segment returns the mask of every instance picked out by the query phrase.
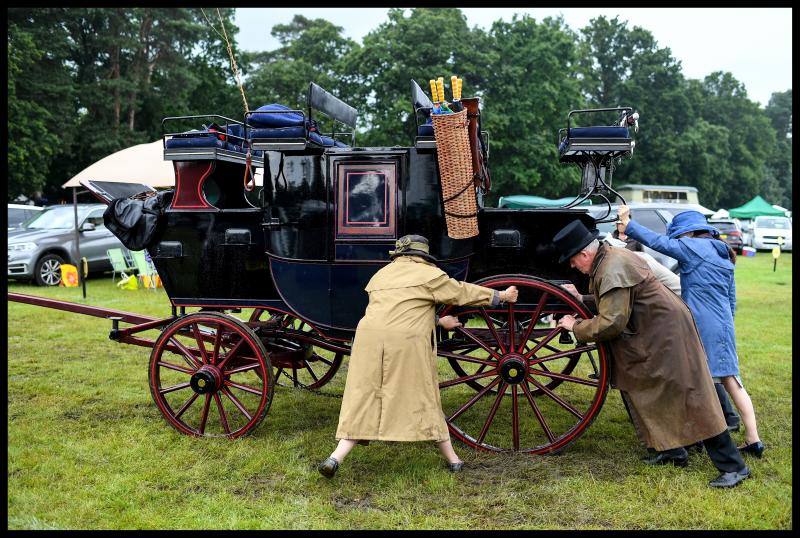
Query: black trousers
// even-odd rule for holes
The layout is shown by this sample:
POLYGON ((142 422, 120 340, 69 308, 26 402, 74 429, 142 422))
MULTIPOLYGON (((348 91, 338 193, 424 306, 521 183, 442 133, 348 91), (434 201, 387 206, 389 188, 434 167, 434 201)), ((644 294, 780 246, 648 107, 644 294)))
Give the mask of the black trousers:
POLYGON ((733 407, 726 391, 722 383, 714 383, 715 387, 721 406, 726 423, 729 429, 737 429, 740 425, 740 418, 733 407))
MULTIPOLYGON (((705 449, 715 467, 721 472, 734 472, 744 470, 745 464, 741 456, 730 435, 729 431, 726 430, 719 435, 703 440, 705 449)), ((680 448, 670 449, 663 452, 679 458, 687 457, 688 454, 685 447, 678 447, 680 448)))

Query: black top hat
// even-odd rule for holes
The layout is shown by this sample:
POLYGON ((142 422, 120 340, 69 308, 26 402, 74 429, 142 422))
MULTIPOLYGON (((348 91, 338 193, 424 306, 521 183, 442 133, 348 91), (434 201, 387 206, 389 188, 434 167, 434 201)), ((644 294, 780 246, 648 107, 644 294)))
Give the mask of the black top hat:
POLYGON ((429 246, 427 238, 419 235, 406 235, 397 240, 395 250, 389 251, 390 259, 400 256, 418 256, 431 262, 436 262, 437 260, 429 254, 429 246))
POLYGON ((600 232, 596 229, 590 230, 579 220, 574 220, 561 229, 553 238, 554 245, 561 254, 559 259, 559 263, 563 263, 579 252, 593 241, 598 238, 600 232))

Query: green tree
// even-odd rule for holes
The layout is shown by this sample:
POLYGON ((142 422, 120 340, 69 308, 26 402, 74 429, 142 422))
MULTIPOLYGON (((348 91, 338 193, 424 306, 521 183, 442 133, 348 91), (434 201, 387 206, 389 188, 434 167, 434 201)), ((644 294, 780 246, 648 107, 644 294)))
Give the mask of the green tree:
POLYGON ((7 90, 8 94, 8 196, 9 202, 21 194, 30 198, 46 189, 51 164, 62 154, 65 145, 70 143, 74 130, 74 93, 66 60, 65 31, 59 22, 64 10, 47 8, 31 14, 30 10, 8 9, 8 66, 7 90))
POLYGON ((362 98, 361 110, 367 131, 362 140, 363 144, 381 146, 410 145, 416 135, 411 98, 410 81, 415 79, 426 93, 430 92, 428 81, 440 77, 446 80, 446 98, 450 100, 449 81, 452 74, 463 78, 463 98, 480 95, 490 74, 487 69, 491 52, 486 34, 478 28, 470 29, 461 10, 445 8, 418 8, 409 10, 394 8, 388 11, 388 20, 363 38, 363 46, 349 55, 348 65, 359 74, 354 82, 362 98))
POLYGON ((246 88, 252 110, 265 103, 278 103, 305 110, 309 82, 314 82, 346 102, 353 103, 353 87, 348 76, 352 71, 347 62, 347 57, 359 48, 357 43, 341 34, 343 29, 323 19, 309 19, 301 15, 295 15, 291 23, 274 26, 271 33, 282 45, 274 51, 250 53, 246 56, 249 67, 246 88))
POLYGON ((563 20, 548 18, 539 23, 529 16, 515 17, 509 22, 497 21, 492 25, 489 35, 491 56, 486 72, 492 73, 486 82, 484 126, 491 134, 491 167, 494 196, 525 193, 547 196, 577 195, 581 175, 574 167, 560 164, 558 160, 557 139, 558 129, 566 125, 566 116, 569 110, 584 107, 576 74, 577 51, 575 44, 576 36, 564 25, 563 20))
MULTIPOLYGON (((629 30, 627 22, 602 16, 591 20, 581 31, 582 37, 579 58, 582 87, 590 107, 604 107, 630 106, 640 113, 641 130, 636 136, 636 147, 632 159, 621 164, 615 173, 615 184, 627 182, 657 184, 693 184, 693 176, 679 168, 675 142, 692 121, 690 104, 685 92, 685 82, 679 61, 673 58, 669 48, 660 47, 649 31, 637 26, 629 30)), ((605 123, 614 118, 608 114, 605 123)))
POLYGON ((763 190, 765 198, 787 209, 792 209, 792 89, 782 92, 773 93, 765 110, 767 117, 769 117, 776 134, 776 143, 766 166, 763 190))

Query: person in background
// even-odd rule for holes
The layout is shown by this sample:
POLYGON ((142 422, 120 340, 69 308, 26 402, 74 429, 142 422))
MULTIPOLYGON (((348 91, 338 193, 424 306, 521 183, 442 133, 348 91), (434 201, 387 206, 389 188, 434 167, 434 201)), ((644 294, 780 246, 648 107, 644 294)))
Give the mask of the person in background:
POLYGON ((368 306, 356 329, 336 434, 339 443, 333 453, 318 466, 319 472, 329 478, 335 474, 341 462, 356 444, 367 444, 370 440, 393 441, 435 441, 448 463, 447 468, 453 472, 461 471, 463 463, 454 452, 441 405, 438 378, 435 325, 451 330, 462 325, 452 316, 435 317, 435 304, 464 305, 497 305, 503 302, 516 302, 518 295, 517 287, 513 286, 501 291, 453 279, 435 265, 435 258, 429 254, 428 239, 418 235, 407 235, 397 240, 395 250, 389 252, 392 262, 376 272, 365 288, 369 296, 368 306))
MULTIPOLYGON (((653 257, 649 254, 645 252, 642 244, 619 230, 615 229, 612 234, 612 239, 605 239, 614 246, 623 246, 635 252, 647 260, 650 267, 658 279, 679 296, 681 295, 680 278, 661 264, 653 257)), ((715 389, 717 393, 729 431, 738 432, 740 428, 740 418, 734 409, 731 403, 723 384, 715 379, 715 389)))
MULTIPOLYGON (((676 259, 679 263, 682 297, 694 316, 705 350, 710 370, 715 382, 722 384, 738 409, 745 426, 745 444, 739 447, 743 453, 761 457, 765 447, 759 437, 753 404, 740 378, 735 338, 734 319, 736 307, 736 294, 734 274, 736 255, 728 245, 719 239, 719 231, 708 224, 705 217, 698 211, 685 211, 675 216, 667 229, 667 235, 662 235, 652 231, 631 219, 629 206, 622 205, 618 209, 618 231, 625 234, 652 249, 676 259)), ((725 405, 720 401, 721 409, 725 405)))
POLYGON ((561 254, 560 263, 568 261, 569 265, 590 277, 589 287, 597 307, 597 314, 589 319, 578 319, 568 314, 559 319, 558 326, 573 333, 578 342, 607 342, 612 352, 611 384, 620 390, 627 403, 637 433, 644 445, 659 452, 645 462, 652 465, 671 464, 682 467, 688 465, 688 452, 684 447, 702 441, 708 455, 721 474, 708 484, 712 487, 734 487, 751 475, 731 438, 718 403, 700 339, 693 318, 686 304, 657 280, 643 259, 627 249, 615 248, 597 239, 599 232, 588 230, 580 220, 574 220, 556 234, 552 242, 561 254))

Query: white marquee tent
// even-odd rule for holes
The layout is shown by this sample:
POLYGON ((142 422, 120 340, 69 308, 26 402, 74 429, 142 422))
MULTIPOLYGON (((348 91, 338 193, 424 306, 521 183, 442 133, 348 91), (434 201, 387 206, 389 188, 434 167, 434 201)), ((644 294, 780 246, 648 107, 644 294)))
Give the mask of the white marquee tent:
MULTIPOLYGON (((163 159, 163 142, 159 140, 151 143, 135 145, 116 152, 99 160, 86 168, 62 185, 63 188, 81 188, 80 181, 85 180, 132 183, 141 183, 155 188, 174 187, 174 175, 172 162, 163 159)), ((263 169, 257 168, 255 172, 255 179, 257 186, 262 184, 261 178, 263 169)))

